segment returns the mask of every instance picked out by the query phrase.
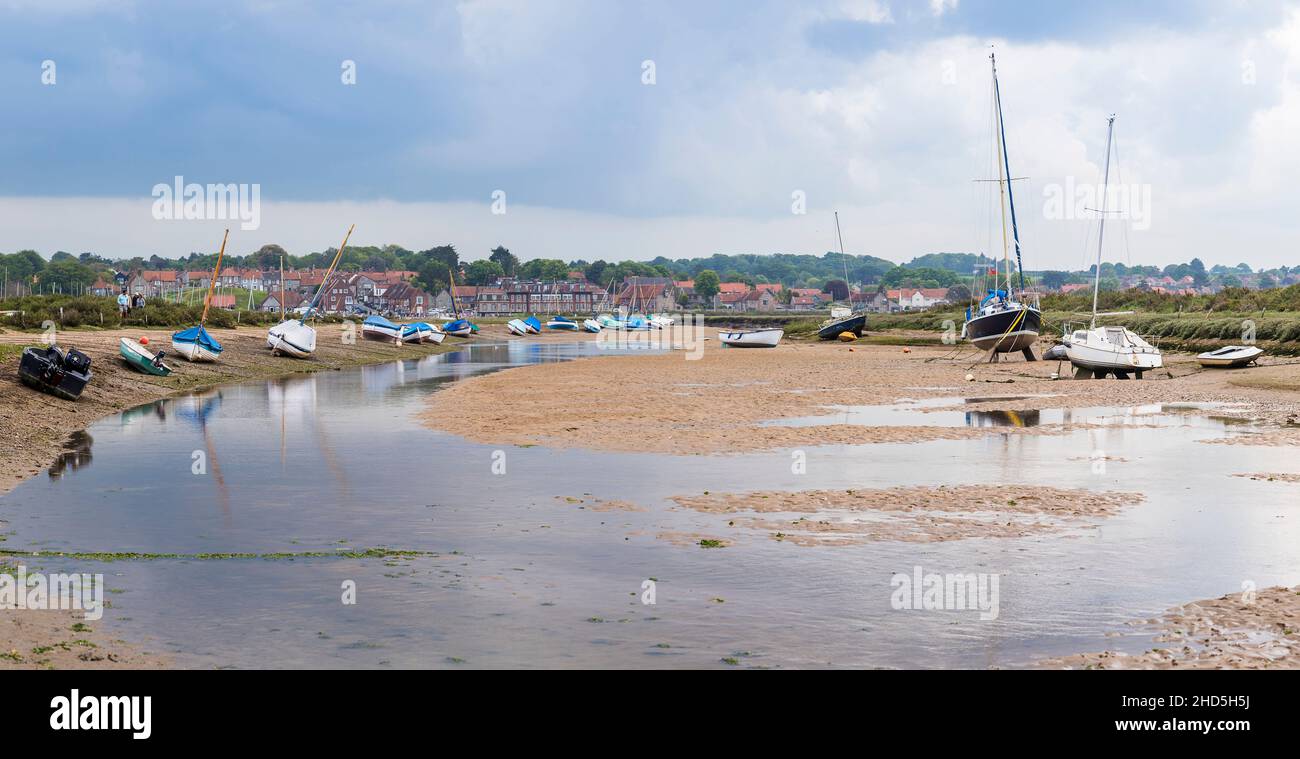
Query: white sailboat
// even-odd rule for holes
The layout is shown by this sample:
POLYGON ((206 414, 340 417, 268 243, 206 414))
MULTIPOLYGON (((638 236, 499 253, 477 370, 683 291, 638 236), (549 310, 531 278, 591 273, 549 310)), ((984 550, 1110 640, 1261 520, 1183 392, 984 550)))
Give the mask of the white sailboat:
POLYGON ((301 318, 284 321, 268 329, 267 344, 275 354, 285 354, 299 358, 310 357, 316 350, 316 330, 304 323, 311 315, 329 285, 329 280, 341 257, 355 225, 351 225, 330 266, 322 279, 321 285, 301 318))
POLYGON ((1088 329, 1071 330, 1066 324, 1062 341, 1068 358, 1075 368, 1075 379, 1104 378, 1110 373, 1119 379, 1127 379, 1131 373, 1139 380, 1145 371, 1161 368, 1164 364, 1161 352, 1130 329, 1122 326, 1096 326, 1098 315, 1097 309, 1107 201, 1107 188, 1113 139, 1113 127, 1115 115, 1108 117, 1108 132, 1105 165, 1100 193, 1101 203, 1099 218, 1098 251, 1095 273, 1092 319, 1088 329))

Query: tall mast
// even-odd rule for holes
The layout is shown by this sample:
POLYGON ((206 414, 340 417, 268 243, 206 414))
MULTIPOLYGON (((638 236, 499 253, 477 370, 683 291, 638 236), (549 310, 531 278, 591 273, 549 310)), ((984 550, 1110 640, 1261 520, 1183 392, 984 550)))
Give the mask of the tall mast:
MULTIPOLYGON (((1003 121, 999 87, 996 72, 995 56, 991 53, 990 58, 993 71, 994 98, 997 110, 997 119, 1001 142, 1001 156, 1007 183, 1006 189, 1011 218, 1013 235, 1015 247, 1020 290, 1024 292, 1024 277, 1022 264, 1021 249, 1018 233, 1018 228, 1014 206, 1014 199, 1011 184, 1011 175, 1009 167, 1009 157, 1007 156, 1005 126, 1003 121)), ((1008 282, 1008 290, 1010 290, 1010 282, 1008 282)))
POLYGON ((341 257, 355 225, 354 223, 350 227, 337 251, 335 256, 323 277, 322 282, 303 316, 300 320, 300 324, 304 324, 306 318, 311 315, 317 304, 324 294, 330 278, 341 257))
MULTIPOLYGON (((834 211, 834 216, 840 252, 844 268, 846 289, 849 288, 847 263, 847 259, 844 250, 842 235, 838 218, 838 212, 834 211)), ((849 292, 848 305, 851 310, 852 307, 851 289, 849 292)))
POLYGON ((1108 118, 1108 133, 1101 195, 1098 246, 1098 254, 1095 272, 1093 311, 1091 328, 1095 328, 1097 313, 1100 273, 1100 269, 1102 261, 1102 248, 1104 233, 1104 224, 1106 216, 1107 194, 1107 189, 1113 132, 1113 123, 1116 115, 1112 114, 1108 118))
MULTIPOLYGON (((999 138, 1001 130, 1001 112, 997 105, 997 90, 996 69, 994 64, 993 72, 994 108, 994 140, 998 177, 997 181, 999 190, 999 209, 1001 221, 1001 230, 1007 293, 1011 294, 1012 286, 1009 247, 1007 236, 1007 192, 1010 186, 1009 177, 1005 170, 1005 163, 1003 159, 1003 146, 999 138)), ((995 290, 997 290, 997 279, 995 278, 995 290)))
POLYGON ((212 276, 207 297, 206 296, 204 306, 199 325, 202 328, 206 320, 212 298, 213 288, 214 288, 221 269, 221 263, 226 245, 229 230, 227 229, 225 233, 212 276))

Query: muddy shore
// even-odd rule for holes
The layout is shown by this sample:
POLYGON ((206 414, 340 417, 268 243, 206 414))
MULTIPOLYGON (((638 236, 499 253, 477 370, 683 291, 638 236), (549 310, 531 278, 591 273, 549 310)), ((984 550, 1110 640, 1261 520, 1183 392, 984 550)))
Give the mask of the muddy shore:
POLYGON ((1224 403, 1221 414, 1258 420, 1265 432, 1252 442, 1300 446, 1300 363, 1283 363, 1236 371, 1202 370, 1189 355, 1168 354, 1167 367, 1141 381, 1052 379, 1053 372, 1068 375, 1069 363, 1023 361, 1019 357, 996 364, 978 363, 980 356, 946 347, 787 342, 773 349, 726 349, 711 340, 696 361, 689 351, 588 359, 510 369, 460 382, 431 397, 423 420, 430 426, 482 443, 702 455, 735 453, 824 444, 901 443, 991 435, 1060 433, 1071 426, 960 428, 929 426, 887 427, 837 424, 833 406, 889 404, 908 399, 959 398, 963 411, 1014 411, 1036 409, 1191 403, 1224 403), (827 423, 786 426, 765 424, 773 420, 828 415, 827 423), (498 401, 523 385, 529 388, 529 403, 504 405, 498 401))

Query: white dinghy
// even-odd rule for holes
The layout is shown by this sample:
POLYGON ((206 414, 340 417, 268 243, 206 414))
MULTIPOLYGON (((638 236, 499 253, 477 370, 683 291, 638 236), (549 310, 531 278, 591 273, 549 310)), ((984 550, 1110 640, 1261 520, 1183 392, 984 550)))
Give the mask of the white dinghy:
POLYGON ((784 336, 784 331, 780 329, 763 329, 761 330, 726 331, 719 331, 719 341, 725 345, 746 348, 766 348, 775 347, 784 336))
POLYGON ((1196 359, 1203 367, 1212 368, 1240 368, 1256 361, 1265 352, 1256 346, 1227 346, 1216 350, 1199 354, 1196 359))

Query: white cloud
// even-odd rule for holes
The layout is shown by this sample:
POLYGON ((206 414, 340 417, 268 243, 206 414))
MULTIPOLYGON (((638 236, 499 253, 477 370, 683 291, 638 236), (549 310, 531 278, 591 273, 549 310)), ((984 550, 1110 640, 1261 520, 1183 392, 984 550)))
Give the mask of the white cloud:
POLYGON ((936 17, 943 16, 946 12, 957 9, 960 0, 930 0, 929 4, 932 15, 936 17))
POLYGON ((843 15, 850 20, 876 24, 892 24, 894 20, 889 4, 884 0, 841 0, 840 9, 843 15))

